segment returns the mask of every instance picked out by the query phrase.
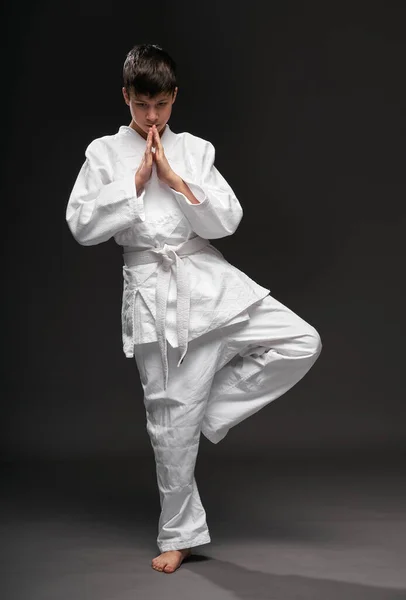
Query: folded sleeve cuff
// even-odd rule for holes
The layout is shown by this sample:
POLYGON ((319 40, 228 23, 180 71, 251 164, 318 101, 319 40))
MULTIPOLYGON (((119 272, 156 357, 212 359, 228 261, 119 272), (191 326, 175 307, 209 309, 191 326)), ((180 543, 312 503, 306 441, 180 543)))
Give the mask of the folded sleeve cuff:
POLYGON ((200 205, 208 202, 208 198, 205 192, 202 187, 197 184, 186 179, 182 179, 190 189, 195 197, 199 202, 199 204, 194 204, 182 193, 173 189, 172 190, 176 195, 184 201, 190 206, 196 207, 200 205))
POLYGON ((132 173, 130 176, 126 177, 121 180, 122 186, 122 192, 125 198, 129 199, 133 215, 134 221, 145 221, 145 214, 144 203, 145 195, 146 191, 145 186, 141 194, 138 197, 135 182, 135 177, 132 173))

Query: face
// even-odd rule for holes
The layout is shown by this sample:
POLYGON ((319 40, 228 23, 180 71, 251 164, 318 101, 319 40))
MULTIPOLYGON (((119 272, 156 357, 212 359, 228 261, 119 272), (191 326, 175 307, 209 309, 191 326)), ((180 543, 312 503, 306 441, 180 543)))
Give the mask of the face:
POLYGON ((148 98, 146 95, 136 96, 131 88, 130 97, 129 97, 125 88, 123 86, 122 91, 126 104, 129 106, 132 118, 130 126, 134 129, 146 140, 151 126, 155 124, 160 135, 163 131, 170 117, 172 110, 172 106, 175 100, 177 94, 178 88, 176 87, 173 95, 162 93, 153 98, 148 98))

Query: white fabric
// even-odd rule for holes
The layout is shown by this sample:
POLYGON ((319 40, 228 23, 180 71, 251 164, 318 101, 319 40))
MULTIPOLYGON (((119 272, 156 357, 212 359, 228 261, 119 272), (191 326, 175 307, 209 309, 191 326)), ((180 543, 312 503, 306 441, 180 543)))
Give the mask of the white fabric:
POLYGON ((270 290, 261 286, 228 262, 208 240, 233 235, 244 213, 232 189, 214 165, 215 150, 211 143, 188 133, 174 134, 167 125, 161 139, 169 163, 187 184, 200 203, 195 204, 159 180, 154 166, 150 180, 138 198, 135 189, 135 174, 145 150, 146 141, 130 127, 122 126, 117 133, 96 139, 86 148, 86 158, 75 181, 66 210, 66 219, 74 238, 84 246, 102 243, 112 238, 124 249, 122 315, 123 349, 127 357, 135 356, 143 388, 148 430, 155 456, 161 510, 157 543, 160 551, 196 546, 211 541, 194 476, 194 470, 201 431, 212 443, 218 443, 230 429, 293 387, 313 365, 321 350, 320 337, 315 329, 270 295, 270 290))
POLYGON ((205 513, 199 494, 194 473, 201 431, 214 445, 223 439, 231 428, 285 393, 304 377, 321 353, 321 341, 317 330, 270 295, 248 309, 248 320, 213 331, 189 343, 188 351, 181 365, 177 365, 177 351, 168 347, 169 380, 165 391, 159 346, 156 342, 135 347, 135 356, 143 388, 148 432, 154 453, 161 508, 158 529, 157 544, 161 552, 201 545, 211 541, 205 513))
MULTIPOLYGON (((167 159, 175 173, 181 176, 200 203, 194 205, 181 193, 174 190, 159 180, 154 164, 151 177, 138 198, 135 187, 135 174, 146 148, 146 140, 132 128, 122 125, 115 134, 94 139, 86 148, 85 159, 71 191, 66 211, 66 219, 73 236, 81 244, 87 246, 98 244, 113 238, 123 249, 123 253, 177 246, 193 238, 215 239, 231 235, 236 231, 243 214, 242 208, 232 189, 214 165, 215 149, 210 142, 186 132, 175 134, 167 124, 161 138, 167 159)), ((189 281, 190 307, 187 342, 212 330, 234 323, 246 321, 248 317, 247 308, 269 294, 270 290, 260 285, 227 261, 218 249, 209 243, 204 249, 180 259, 184 278, 189 281)), ((123 350, 127 358, 134 357, 134 345, 158 341, 157 322, 157 281, 163 266, 163 261, 129 266, 123 264, 122 328, 123 350)), ((170 266, 173 275, 169 281, 166 312, 165 337, 173 348, 179 347, 178 333, 185 333, 185 327, 179 328, 177 321, 177 274, 179 262, 176 258, 170 266)))
MULTIPOLYGON (((181 257, 189 255, 202 249, 209 244, 209 240, 197 236, 176 246, 165 245, 162 249, 154 249, 143 251, 132 251, 126 247, 124 254, 125 266, 131 266, 155 262, 162 262, 162 268, 159 272, 156 287, 156 318, 158 342, 160 348, 164 370, 165 386, 166 390, 168 376, 168 371, 166 337, 166 330, 165 326, 168 291, 171 277, 171 267, 173 263, 176 269, 177 291, 177 333, 180 355, 177 367, 181 364, 187 351, 190 309, 190 288, 181 257)), ((139 290, 135 287, 134 294, 139 290)))

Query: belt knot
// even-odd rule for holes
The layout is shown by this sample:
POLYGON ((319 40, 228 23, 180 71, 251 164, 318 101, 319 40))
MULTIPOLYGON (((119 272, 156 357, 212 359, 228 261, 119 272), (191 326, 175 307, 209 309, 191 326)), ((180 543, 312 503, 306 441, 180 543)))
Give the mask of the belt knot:
MULTIPOLYGON (((154 248, 144 251, 134 251, 129 247, 125 247, 124 255, 125 265, 136 265, 160 261, 161 268, 158 272, 156 287, 156 321, 157 339, 161 353, 164 370, 164 389, 167 390, 168 378, 168 365, 166 331, 166 313, 168 296, 171 277, 171 265, 175 264, 176 287, 177 289, 176 310, 177 336, 180 356, 177 366, 181 365, 187 352, 189 332, 190 298, 189 278, 181 258, 199 251, 210 244, 209 240, 197 236, 174 246, 164 243, 162 247, 157 241, 154 248)), ((134 286, 133 321, 133 328, 135 321, 135 296, 139 286, 134 286)), ((140 327, 140 320, 137 325, 140 327)))
POLYGON ((166 272, 170 269, 172 265, 175 261, 177 256, 176 252, 174 248, 165 243, 163 247, 158 247, 153 251, 162 257, 162 261, 161 263, 162 267, 166 272))

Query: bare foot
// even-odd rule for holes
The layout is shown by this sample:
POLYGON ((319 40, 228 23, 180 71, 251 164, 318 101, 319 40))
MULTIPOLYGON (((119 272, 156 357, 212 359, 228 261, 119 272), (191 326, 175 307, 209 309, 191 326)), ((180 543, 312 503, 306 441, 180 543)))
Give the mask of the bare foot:
POLYGON ((159 571, 167 573, 171 573, 175 571, 180 565, 185 557, 191 554, 191 548, 185 548, 187 549, 172 550, 164 552, 152 560, 152 568, 159 571))

